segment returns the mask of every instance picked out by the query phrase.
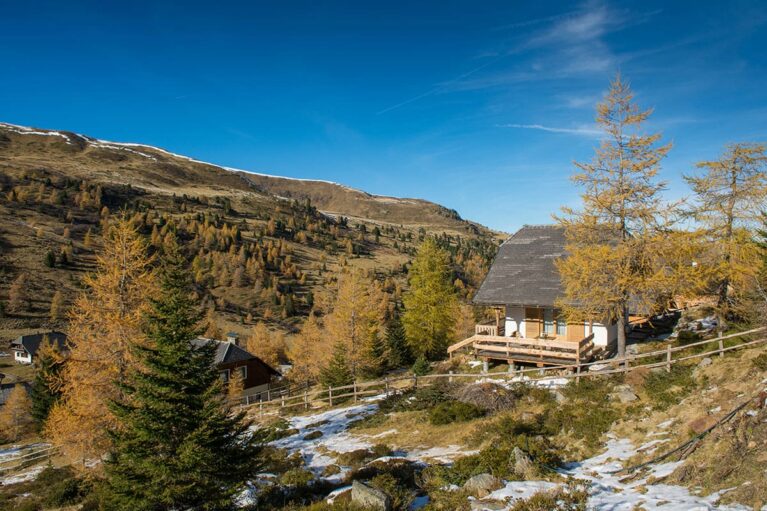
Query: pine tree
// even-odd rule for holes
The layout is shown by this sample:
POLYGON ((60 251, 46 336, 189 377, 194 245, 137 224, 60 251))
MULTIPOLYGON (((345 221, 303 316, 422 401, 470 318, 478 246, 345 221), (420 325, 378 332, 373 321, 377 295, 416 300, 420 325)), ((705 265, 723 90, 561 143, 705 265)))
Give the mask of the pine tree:
POLYGON ((351 371, 349 362, 347 358, 347 348, 343 342, 337 342, 334 346, 331 358, 326 366, 321 369, 320 376, 320 381, 324 386, 335 387, 350 385, 354 382, 354 376, 351 371))
POLYGON ((409 291, 402 297, 405 309, 402 319, 408 344, 413 354, 431 359, 444 357, 449 343, 453 338, 458 312, 458 302, 453 285, 448 252, 439 248, 434 238, 427 238, 420 246, 409 273, 409 291))
POLYGON ((39 432, 41 430, 53 406, 61 396, 60 385, 60 375, 63 364, 63 360, 50 342, 44 342, 36 354, 37 360, 37 371, 30 390, 30 397, 32 404, 31 415, 39 432))
POLYGON ((665 184, 657 180, 660 163, 671 148, 670 144, 657 146, 661 134, 644 134, 641 128, 652 112, 639 110, 628 84, 618 75, 611 83, 609 93, 597 107, 597 123, 605 134, 592 162, 575 164, 578 170, 571 180, 582 189, 582 208, 578 210, 566 207, 562 209, 565 215, 559 220, 566 230, 568 257, 559 260, 557 265, 564 285, 564 296, 560 305, 573 320, 591 319, 602 322, 615 322, 618 327, 618 356, 625 355, 626 333, 629 316, 629 301, 642 302, 642 309, 653 308, 655 299, 647 290, 648 274, 659 270, 643 263, 652 235, 657 229, 664 206, 659 199, 665 184))
POLYGON ((198 325, 199 305, 195 300, 185 262, 176 246, 166 247, 162 270, 159 296, 153 300, 145 322, 145 334, 152 343, 133 345, 141 364, 130 373, 124 386, 126 398, 113 401, 112 407, 118 419, 117 427, 110 429, 114 447, 106 463, 107 501, 109 509, 140 510, 173 509, 228 509, 233 507, 232 497, 239 492, 257 467, 258 449, 242 414, 230 413, 214 361, 215 345, 210 343, 199 346, 190 342, 201 330, 198 325))

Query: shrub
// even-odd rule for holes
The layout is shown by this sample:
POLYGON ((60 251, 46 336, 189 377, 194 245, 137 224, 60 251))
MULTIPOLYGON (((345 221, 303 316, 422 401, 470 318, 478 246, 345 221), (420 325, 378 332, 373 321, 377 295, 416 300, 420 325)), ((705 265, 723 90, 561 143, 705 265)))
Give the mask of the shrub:
POLYGON ((690 366, 676 365, 672 366, 671 372, 663 371, 650 372, 645 379, 644 384, 644 388, 653 405, 656 410, 664 410, 677 403, 685 396, 691 392, 697 387, 692 373, 694 369, 690 366))
POLYGON ((75 504, 79 502, 91 491, 91 487, 86 481, 75 478, 70 478, 62 481, 50 487, 44 500, 45 506, 58 507, 75 504))
POLYGON ((599 379, 587 379, 577 383, 572 381, 560 390, 567 400, 555 408, 550 408, 542 420, 544 430, 553 435, 560 431, 568 432, 578 439, 582 439, 588 447, 593 448, 599 445, 601 437, 619 417, 618 413, 612 406, 609 393, 617 379, 599 379))
POLYGON ((422 376, 429 373, 431 369, 431 367, 428 361, 424 356, 420 356, 415 362, 412 368, 412 373, 418 376, 422 376))
POLYGON ((315 430, 307 434, 303 437, 303 440, 308 441, 314 440, 322 437, 323 436, 323 432, 319 430, 315 430))
POLYGON ((382 491, 391 497, 392 509, 399 510, 404 510, 408 509, 414 497, 413 491, 409 489, 390 473, 384 473, 375 476, 368 482, 371 486, 382 491))
POLYGON ((484 415, 484 411, 475 405, 454 400, 440 403, 430 410, 429 415, 430 423, 434 425, 444 425, 456 422, 464 422, 478 418, 484 415))
POLYGON ((762 371, 767 371, 767 353, 763 353, 754 358, 752 362, 754 366, 758 369, 762 371))
POLYGON ((303 468, 297 468, 291 468, 280 476, 280 483, 287 486, 308 486, 314 479, 313 473, 303 468))
POLYGON ((272 423, 256 430, 256 435, 259 435, 259 440, 263 443, 269 443, 294 434, 298 433, 298 430, 290 428, 290 423, 284 419, 280 419, 272 423))
POLYGON ((586 486, 581 483, 570 482, 566 488, 558 488, 553 490, 536 492, 532 497, 527 499, 518 501, 510 508, 510 511, 583 511, 587 510, 588 491, 586 486))

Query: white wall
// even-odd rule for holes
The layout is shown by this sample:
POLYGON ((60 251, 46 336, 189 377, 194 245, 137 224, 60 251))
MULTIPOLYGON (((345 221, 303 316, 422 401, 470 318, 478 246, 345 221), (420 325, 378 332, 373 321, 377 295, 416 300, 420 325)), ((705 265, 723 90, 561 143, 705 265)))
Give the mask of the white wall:
POLYGON ((524 337, 524 314, 525 312, 524 307, 518 306, 506 306, 505 336, 511 336, 516 331, 518 335, 524 337))
POLYGON ((604 324, 594 322, 591 331, 587 324, 586 333, 588 336, 593 330, 594 336, 593 341, 595 345, 605 347, 617 340, 617 324, 604 325, 604 324))
POLYGON ((32 362, 31 357, 28 352, 22 351, 14 351, 14 357, 17 362, 22 363, 30 363, 32 362))

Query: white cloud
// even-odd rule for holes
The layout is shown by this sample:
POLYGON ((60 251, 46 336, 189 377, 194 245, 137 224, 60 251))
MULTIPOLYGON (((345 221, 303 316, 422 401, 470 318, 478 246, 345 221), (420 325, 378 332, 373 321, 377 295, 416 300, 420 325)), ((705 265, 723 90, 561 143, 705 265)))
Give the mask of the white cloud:
POLYGON ((524 129, 537 130, 554 133, 559 133, 601 138, 604 134, 604 132, 595 127, 581 126, 573 128, 569 128, 545 126, 540 124, 523 124, 512 123, 508 124, 496 125, 500 128, 505 128, 524 129))

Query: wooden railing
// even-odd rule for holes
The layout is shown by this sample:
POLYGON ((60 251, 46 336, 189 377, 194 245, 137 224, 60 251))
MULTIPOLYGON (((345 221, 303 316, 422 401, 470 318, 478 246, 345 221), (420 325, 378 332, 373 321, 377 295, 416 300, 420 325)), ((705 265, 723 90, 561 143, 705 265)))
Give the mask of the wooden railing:
POLYGON ((475 326, 475 335, 499 336, 503 336, 505 332, 504 325, 486 324, 479 324, 475 326))
MULTIPOLYGON (((725 346, 725 342, 743 338, 765 332, 767 326, 747 331, 675 347, 668 345, 665 349, 601 361, 583 363, 579 362, 538 368, 519 369, 500 372, 431 374, 421 376, 411 375, 366 382, 356 382, 349 386, 319 388, 291 396, 284 396, 279 399, 240 406, 252 417, 259 418, 277 415, 293 411, 315 409, 333 406, 349 401, 356 402, 369 396, 385 396, 421 385, 429 385, 439 381, 488 380, 503 382, 535 383, 555 379, 574 379, 579 382, 581 378, 629 372, 641 368, 647 369, 661 367, 670 372, 673 365, 684 361, 716 355, 723 357, 725 353, 740 349, 756 347, 767 343, 767 337, 751 340, 746 340, 730 346, 725 346), (716 349, 679 356, 675 355, 717 342, 716 349)), ((581 350, 588 349, 587 343, 581 346, 584 341, 591 341, 587 338, 578 343, 581 350)))
POLYGON ((479 336, 474 338, 473 346, 481 356, 495 356, 507 359, 512 359, 516 356, 526 356, 541 359, 563 359, 583 362, 588 361, 593 349, 593 333, 587 337, 577 342, 552 339, 532 339, 517 337, 489 337, 485 339, 479 336))
POLYGON ((22 469, 48 460, 58 453, 58 448, 53 446, 43 446, 37 449, 33 449, 22 455, 5 460, 0 461, 0 475, 6 475, 22 469))

